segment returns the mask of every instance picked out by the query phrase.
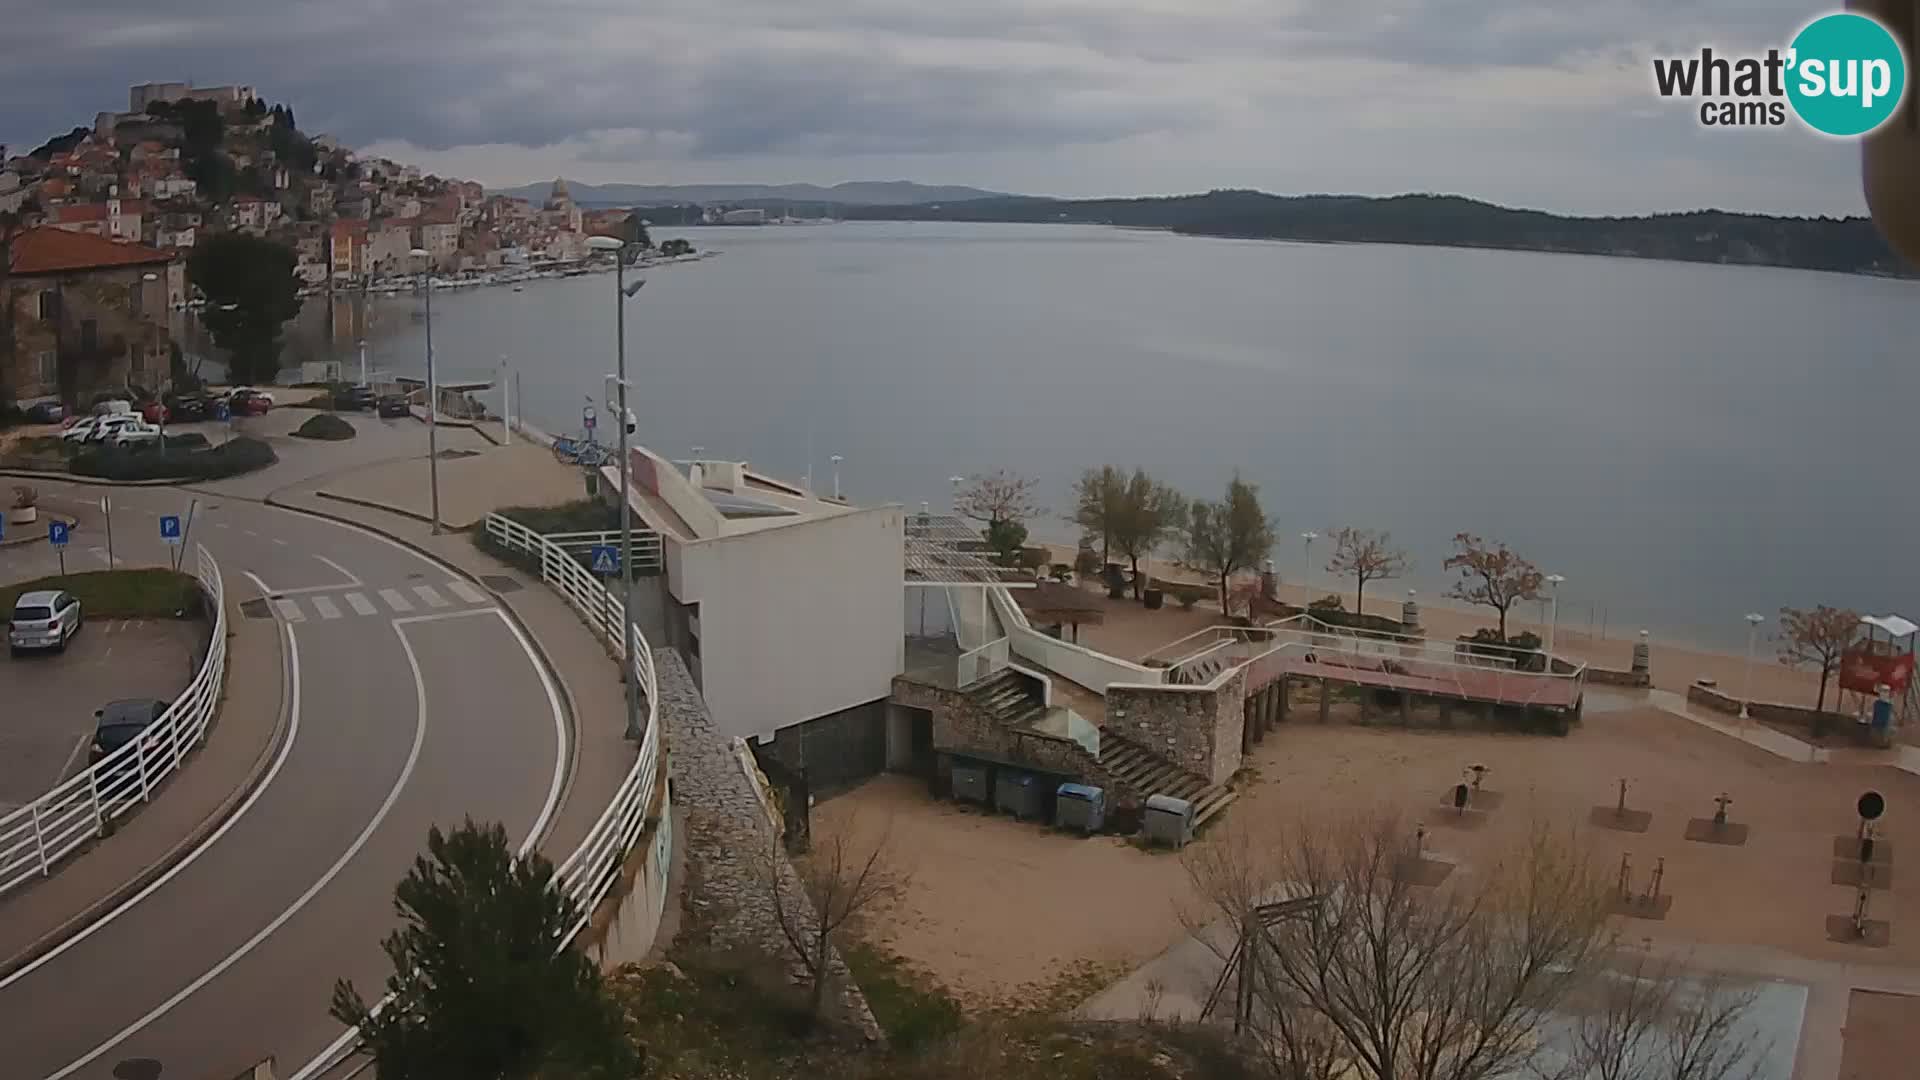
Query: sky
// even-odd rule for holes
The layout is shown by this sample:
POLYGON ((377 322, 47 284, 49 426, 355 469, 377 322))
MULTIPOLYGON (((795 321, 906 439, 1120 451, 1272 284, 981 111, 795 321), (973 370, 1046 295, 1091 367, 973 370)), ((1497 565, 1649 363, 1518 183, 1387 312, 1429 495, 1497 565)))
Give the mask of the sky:
POLYGON ((154 80, 252 84, 267 101, 290 104, 303 131, 332 133, 354 148, 498 187, 562 177, 588 182, 763 183, 901 179, 1067 197, 1181 193, 1236 186, 1285 193, 1447 192, 1565 213, 1636 213, 1706 207, 1790 214, 1862 214, 1857 146, 1790 128, 1703 129, 1692 106, 1659 99, 1652 90, 1652 57, 1783 46, 1823 6, 1764 0, 699 0, 12 0, 0 42, 0 138, 14 154, 126 102, 126 86, 154 80))

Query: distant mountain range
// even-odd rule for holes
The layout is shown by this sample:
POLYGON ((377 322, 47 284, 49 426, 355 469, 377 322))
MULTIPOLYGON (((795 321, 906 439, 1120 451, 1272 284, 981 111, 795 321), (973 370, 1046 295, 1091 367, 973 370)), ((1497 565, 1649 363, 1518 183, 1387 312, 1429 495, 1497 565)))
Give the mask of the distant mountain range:
MULTIPOLYGON (((850 206, 892 206, 930 204, 988 198, 1009 198, 1008 194, 955 185, 926 185, 905 181, 872 181, 843 183, 827 187, 810 184, 759 185, 755 184, 650 185, 615 183, 595 185, 567 181, 574 202, 586 206, 655 206, 685 203, 716 204, 781 202, 834 204, 850 206)), ((552 183, 537 183, 502 190, 497 193, 538 202, 546 200, 552 183)))

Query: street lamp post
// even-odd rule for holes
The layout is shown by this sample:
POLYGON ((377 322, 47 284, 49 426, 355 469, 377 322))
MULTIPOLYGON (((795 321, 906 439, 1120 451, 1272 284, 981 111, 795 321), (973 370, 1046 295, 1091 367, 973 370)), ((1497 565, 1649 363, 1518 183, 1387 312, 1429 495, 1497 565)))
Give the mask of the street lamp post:
POLYGON ((1740 716, 1744 720, 1751 719, 1748 706, 1751 696, 1751 688, 1753 665, 1753 660, 1759 625, 1766 620, 1760 613, 1749 613, 1744 617, 1749 627, 1740 716))
POLYGON ((1305 543, 1305 548, 1303 560, 1303 575, 1301 581, 1303 610, 1310 602, 1311 545, 1321 535, 1314 531, 1308 531, 1299 534, 1305 543))
POLYGON ((360 376, 359 383, 360 387, 370 387, 367 366, 367 343, 365 338, 360 338, 357 343, 360 376))
POLYGON ((964 476, 955 475, 949 477, 952 490, 952 505, 955 515, 959 513, 961 485, 966 481, 964 476))
POLYGON ((513 404, 513 376, 509 359, 506 355, 502 354, 500 360, 501 381, 503 396, 503 445, 511 446, 513 404))
POLYGON ((1557 610, 1558 586, 1566 580, 1564 576, 1556 573, 1547 575, 1544 580, 1549 587, 1550 618, 1546 642, 1547 666, 1548 673, 1551 675, 1557 626, 1557 610))
POLYGON ((592 250, 613 253, 616 265, 616 373, 608 380, 615 384, 618 435, 622 594, 622 651, 626 664, 625 670, 627 719, 626 737, 638 740, 645 734, 639 719, 638 690, 635 674, 633 615, 632 515, 630 486, 628 381, 625 360, 624 303, 644 287, 645 279, 638 280, 629 287, 623 278, 627 261, 627 245, 617 237, 595 236, 587 240, 592 250))
POLYGON ((431 334, 432 324, 431 302, 432 280, 432 268, 429 252, 421 248, 413 248, 410 255, 422 261, 421 281, 425 299, 425 338, 429 448, 430 496, 431 508, 431 534, 438 535, 441 531, 437 477, 437 390, 431 334))

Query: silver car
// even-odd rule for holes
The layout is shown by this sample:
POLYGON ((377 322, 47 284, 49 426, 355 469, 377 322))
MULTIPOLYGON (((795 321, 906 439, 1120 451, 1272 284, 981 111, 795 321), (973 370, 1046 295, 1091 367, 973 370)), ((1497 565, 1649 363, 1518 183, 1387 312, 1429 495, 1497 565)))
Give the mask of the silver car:
POLYGON ((9 626, 8 638, 11 651, 15 656, 26 650, 51 648, 63 652, 68 641, 81 627, 83 618, 80 601, 69 592, 54 590, 42 590, 23 593, 16 599, 9 626))

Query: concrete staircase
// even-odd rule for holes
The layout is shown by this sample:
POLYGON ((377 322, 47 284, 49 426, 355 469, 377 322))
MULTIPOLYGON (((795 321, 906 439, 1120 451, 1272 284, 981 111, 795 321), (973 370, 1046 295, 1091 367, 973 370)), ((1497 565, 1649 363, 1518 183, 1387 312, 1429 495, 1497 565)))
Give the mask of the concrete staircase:
POLYGON ((1038 685, 1034 680, 1011 669, 1005 669, 966 690, 968 697, 1002 726, 1020 728, 1029 726, 1043 717, 1047 711, 1041 700, 1038 685))
POLYGON ((1102 731, 1100 745, 1100 761, 1114 779, 1135 789, 1142 801, 1150 795, 1167 795, 1187 800, 1194 805, 1196 828, 1221 812, 1237 798, 1237 794, 1223 786, 1209 783, 1205 778, 1173 764, 1139 744, 1113 733, 1102 731))
POLYGON ((1203 685, 1209 683, 1235 661, 1223 650, 1200 660, 1183 665, 1174 672, 1172 682, 1184 685, 1203 685))

